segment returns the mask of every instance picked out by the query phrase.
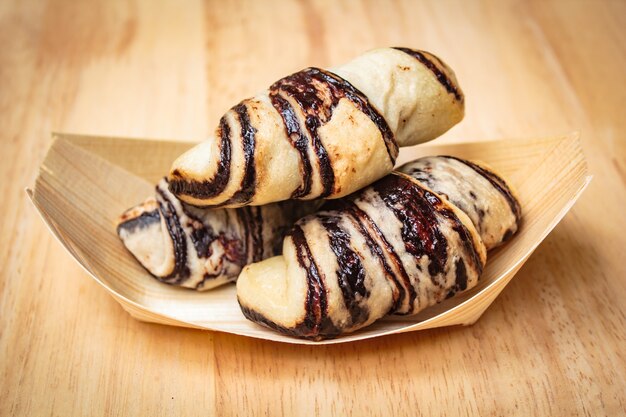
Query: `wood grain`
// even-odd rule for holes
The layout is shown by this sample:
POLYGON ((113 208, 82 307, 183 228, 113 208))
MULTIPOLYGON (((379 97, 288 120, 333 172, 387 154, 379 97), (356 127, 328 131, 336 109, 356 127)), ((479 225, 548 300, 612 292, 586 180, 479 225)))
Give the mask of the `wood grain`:
POLYGON ((393 415, 618 415, 626 408, 626 265, 623 261, 626 193, 626 91, 621 84, 626 65, 626 3, 617 1, 501 1, 392 1, 277 1, 187 2, 161 1, 113 2, 27 1, 0 2, 0 148, 3 203, 0 207, 0 415, 238 415, 350 414, 393 415), (474 326, 403 334, 346 345, 315 347, 290 346, 229 335, 138 323, 91 281, 44 228, 22 190, 32 184, 51 140, 50 131, 198 140, 205 136, 225 109, 288 72, 309 65, 334 65, 375 46, 412 45, 438 53, 455 69, 468 100, 466 119, 440 140, 551 136, 579 129, 594 181, 569 215, 544 242, 492 306, 474 326))

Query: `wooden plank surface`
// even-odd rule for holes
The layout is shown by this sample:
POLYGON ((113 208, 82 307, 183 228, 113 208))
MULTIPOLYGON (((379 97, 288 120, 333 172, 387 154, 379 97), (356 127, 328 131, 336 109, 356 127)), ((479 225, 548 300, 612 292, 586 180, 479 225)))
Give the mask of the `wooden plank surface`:
POLYGON ((0 2, 0 186, 4 204, 0 205, 0 415, 340 415, 618 415, 626 409, 626 219, 626 88, 626 2, 462 1, 228 1, 172 1, 94 2, 16 0, 0 2), (222 334, 145 324, 133 320, 84 273, 49 234, 27 200, 23 188, 32 184, 50 141, 50 131, 199 140, 206 136, 225 109, 285 74, 308 65, 336 65, 369 48, 391 45, 413 46, 436 52, 455 69, 467 97, 467 118, 440 140, 548 136, 580 129, 594 181, 572 211, 542 245, 476 325, 411 333, 351 344, 322 347, 291 346, 222 334))

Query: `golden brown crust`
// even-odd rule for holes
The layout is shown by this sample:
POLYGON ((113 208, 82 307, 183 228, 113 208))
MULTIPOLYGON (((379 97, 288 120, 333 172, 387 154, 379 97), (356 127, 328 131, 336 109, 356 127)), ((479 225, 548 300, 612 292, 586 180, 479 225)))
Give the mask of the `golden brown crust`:
POLYGON ((340 67, 328 71, 316 68, 308 68, 277 81, 266 91, 233 107, 222 119, 214 135, 176 160, 170 173, 171 190, 182 200, 194 205, 233 207, 262 204, 289 199, 338 198, 360 189, 391 171, 400 146, 413 145, 438 136, 463 118, 463 98, 453 73, 431 54, 417 51, 423 59, 419 60, 404 50, 384 48, 369 52, 340 67))
POLYGON ((184 204, 169 192, 167 182, 164 178, 156 187, 156 197, 148 199, 143 203, 126 211, 120 218, 117 228, 118 234, 126 247, 145 268, 160 281, 170 284, 198 290, 207 290, 235 280, 244 265, 262 260, 280 253, 284 234, 297 219, 314 211, 318 204, 314 202, 297 202, 289 201, 258 207, 245 207, 233 209, 201 209, 184 204))
MULTIPOLYGON (((289 335, 317 340, 351 332, 368 325, 388 314, 414 314, 446 298, 475 286, 486 262, 486 248, 479 232, 468 214, 436 190, 449 190, 456 186, 446 176, 450 167, 463 162, 446 157, 434 157, 435 163, 428 157, 422 166, 419 160, 406 165, 415 168, 392 173, 360 191, 347 197, 327 202, 318 213, 299 220, 283 242, 283 255, 246 266, 239 278, 237 286, 239 302, 246 318, 289 335), (430 177, 416 175, 418 167, 429 173, 430 177)), ((463 185, 480 199, 492 200, 493 186, 472 176, 463 185)), ((491 231, 509 227, 509 218, 491 214, 484 219, 483 230, 491 231)))

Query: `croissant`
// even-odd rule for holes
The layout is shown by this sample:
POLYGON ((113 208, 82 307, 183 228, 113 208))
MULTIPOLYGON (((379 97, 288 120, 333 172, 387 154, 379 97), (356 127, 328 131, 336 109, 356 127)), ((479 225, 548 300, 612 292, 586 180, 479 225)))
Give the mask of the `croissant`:
POLYGON ((349 194, 392 172, 399 146, 411 146, 439 136, 461 120, 464 113, 464 97, 452 70, 437 57, 427 52, 403 48, 384 48, 368 52, 341 66, 330 70, 308 68, 278 80, 267 90, 234 106, 222 117, 214 135, 182 155, 173 163, 169 177, 171 191, 182 200, 193 205, 233 207, 263 204, 290 199, 338 198, 349 194))
POLYGON ((123 243, 135 258, 158 280, 170 284, 200 290, 208 290, 236 279, 244 265, 270 257, 280 253, 283 236, 298 218, 313 212, 320 205, 315 202, 300 202, 286 201, 259 207, 245 207, 234 209, 220 209, 210 210, 193 207, 181 202, 169 191, 167 179, 163 179, 157 184, 155 196, 124 212, 118 221, 117 232, 123 243))
POLYGON ((486 251, 511 237, 517 230, 521 214, 519 202, 506 182, 486 166, 447 156, 422 158, 406 165, 358 192, 344 198, 326 202, 320 212, 300 219, 283 240, 283 254, 245 267, 237 280, 237 297, 243 313, 248 319, 289 335, 316 340, 333 337, 362 328, 389 314, 410 315, 476 285, 486 262, 486 251))

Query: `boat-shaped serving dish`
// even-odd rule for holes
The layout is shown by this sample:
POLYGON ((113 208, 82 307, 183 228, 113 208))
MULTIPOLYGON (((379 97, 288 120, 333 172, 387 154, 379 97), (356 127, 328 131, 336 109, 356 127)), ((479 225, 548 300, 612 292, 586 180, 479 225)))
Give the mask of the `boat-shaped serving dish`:
POLYGON ((426 155, 447 154, 486 162, 506 176, 517 190, 523 209, 522 225, 517 235, 503 246, 489 253, 487 265, 479 283, 475 288, 423 311, 415 316, 391 316, 357 332, 334 339, 314 342, 281 335, 245 319, 238 306, 235 285, 231 284, 208 292, 197 292, 162 284, 149 275, 127 251, 116 235, 115 221, 119 214, 153 194, 154 184, 167 172, 172 160, 194 143, 56 134, 54 141, 42 165, 33 190, 27 190, 33 203, 52 232, 80 265, 135 318, 145 321, 224 332, 276 341, 304 344, 323 344, 348 342, 391 334, 452 325, 466 325, 474 323, 488 307, 547 235, 565 215, 590 181, 577 133, 553 138, 509 140, 447 144, 429 143, 401 151, 400 162, 426 155))

